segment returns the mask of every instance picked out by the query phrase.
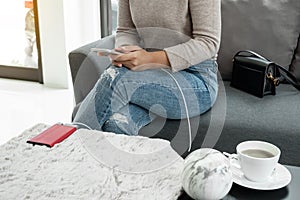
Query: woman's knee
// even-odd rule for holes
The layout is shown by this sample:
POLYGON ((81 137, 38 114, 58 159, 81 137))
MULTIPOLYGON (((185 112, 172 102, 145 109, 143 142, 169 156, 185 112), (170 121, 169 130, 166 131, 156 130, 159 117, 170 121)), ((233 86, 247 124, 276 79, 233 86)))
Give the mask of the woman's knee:
POLYGON ((118 134, 127 134, 127 133, 120 129, 118 125, 117 125, 115 121, 109 120, 107 120, 104 124, 102 128, 102 130, 106 132, 110 132, 118 134))
POLYGON ((108 132, 112 132, 118 134, 132 135, 136 135, 138 134, 138 130, 139 129, 135 128, 135 124, 133 124, 129 123, 127 117, 124 116, 118 113, 115 113, 106 121, 102 127, 102 130, 108 132))

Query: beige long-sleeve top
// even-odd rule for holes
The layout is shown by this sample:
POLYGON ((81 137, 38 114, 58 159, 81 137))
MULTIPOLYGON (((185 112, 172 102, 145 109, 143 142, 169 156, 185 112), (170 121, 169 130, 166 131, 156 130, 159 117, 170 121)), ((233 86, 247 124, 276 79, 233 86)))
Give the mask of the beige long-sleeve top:
POLYGON ((208 59, 216 57, 220 45, 221 29, 221 0, 119 0, 118 24, 115 47, 126 45, 139 45, 146 49, 160 49, 165 51, 168 57, 171 67, 174 72, 184 69, 208 59))

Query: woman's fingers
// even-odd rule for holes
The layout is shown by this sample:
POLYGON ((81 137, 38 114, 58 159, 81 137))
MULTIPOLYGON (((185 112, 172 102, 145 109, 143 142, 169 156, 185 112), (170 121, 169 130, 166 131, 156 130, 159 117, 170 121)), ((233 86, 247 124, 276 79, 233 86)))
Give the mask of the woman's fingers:
POLYGON ((112 65, 119 67, 123 67, 123 64, 121 63, 116 62, 112 61, 112 65))
POLYGON ((141 50, 142 48, 138 46, 120 46, 122 47, 115 48, 115 50, 123 53, 127 53, 135 51, 141 50))
POLYGON ((111 60, 112 61, 114 61, 120 56, 122 55, 116 55, 110 54, 109 57, 111 60))

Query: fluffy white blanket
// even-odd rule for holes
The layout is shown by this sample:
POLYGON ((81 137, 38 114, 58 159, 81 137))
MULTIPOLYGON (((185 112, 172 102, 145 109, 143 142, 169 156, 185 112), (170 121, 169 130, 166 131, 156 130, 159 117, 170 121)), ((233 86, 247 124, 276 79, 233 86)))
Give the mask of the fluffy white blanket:
POLYGON ((112 200, 116 199, 125 200, 151 200, 160 199, 169 200, 177 199, 181 192, 181 175, 183 164, 183 159, 173 151, 167 141, 158 139, 149 139, 144 137, 119 135, 95 131, 81 130, 77 131, 64 141, 51 148, 43 146, 33 146, 26 143, 28 139, 36 135, 48 126, 43 124, 38 124, 0 147, 0 199, 95 199, 112 200))

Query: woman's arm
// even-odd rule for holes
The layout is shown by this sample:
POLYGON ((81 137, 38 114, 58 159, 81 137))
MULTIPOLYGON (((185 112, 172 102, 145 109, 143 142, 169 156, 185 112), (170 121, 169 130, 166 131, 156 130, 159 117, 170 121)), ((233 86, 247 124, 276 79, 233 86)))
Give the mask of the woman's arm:
POLYGON ((116 33, 116 38, 115 47, 118 47, 128 45, 134 45, 138 46, 140 40, 136 31, 136 28, 132 20, 132 15, 131 17, 130 9, 129 0, 119 0, 118 9, 118 25, 116 33))
POLYGON ((127 54, 120 56, 111 56, 112 64, 119 66, 125 66, 132 70, 140 71, 152 68, 164 67, 165 68, 170 66, 167 56, 165 51, 152 52, 148 52, 140 48, 139 47, 139 43, 140 39, 136 31, 136 28, 132 20, 132 15, 131 17, 130 9, 129 0, 119 0, 118 21, 118 25, 116 37, 116 41, 115 46, 117 51, 121 51, 127 54))
POLYGON ((173 71, 178 71, 189 67, 189 66, 197 64, 203 61, 215 57, 219 49, 221 37, 221 0, 189 0, 189 7, 191 15, 193 29, 192 34, 193 38, 186 42, 181 44, 164 49, 167 54, 169 60, 173 71))
POLYGON ((124 54, 115 56, 114 55, 110 56, 113 65, 121 67, 124 66, 134 71, 141 71, 149 69, 162 68, 170 68, 170 64, 167 56, 165 52, 166 51, 147 52, 146 50, 132 46, 125 46, 123 47, 114 49, 120 52, 124 52, 124 54))
MULTIPOLYGON (((153 69, 159 66, 171 67, 173 71, 179 71, 188 67, 199 63, 205 60, 210 59, 216 56, 220 45, 221 29, 221 0, 189 0, 189 7, 192 23, 192 38, 188 41, 181 44, 166 48, 162 51, 154 52, 147 52, 144 50, 135 51, 118 57, 113 59, 113 64, 120 66, 124 65, 132 70, 139 69, 147 69, 151 68, 151 64, 145 67, 145 64, 155 63, 159 65, 153 65, 153 69)), ((128 2, 128 0, 123 0, 123 3, 128 2)))

